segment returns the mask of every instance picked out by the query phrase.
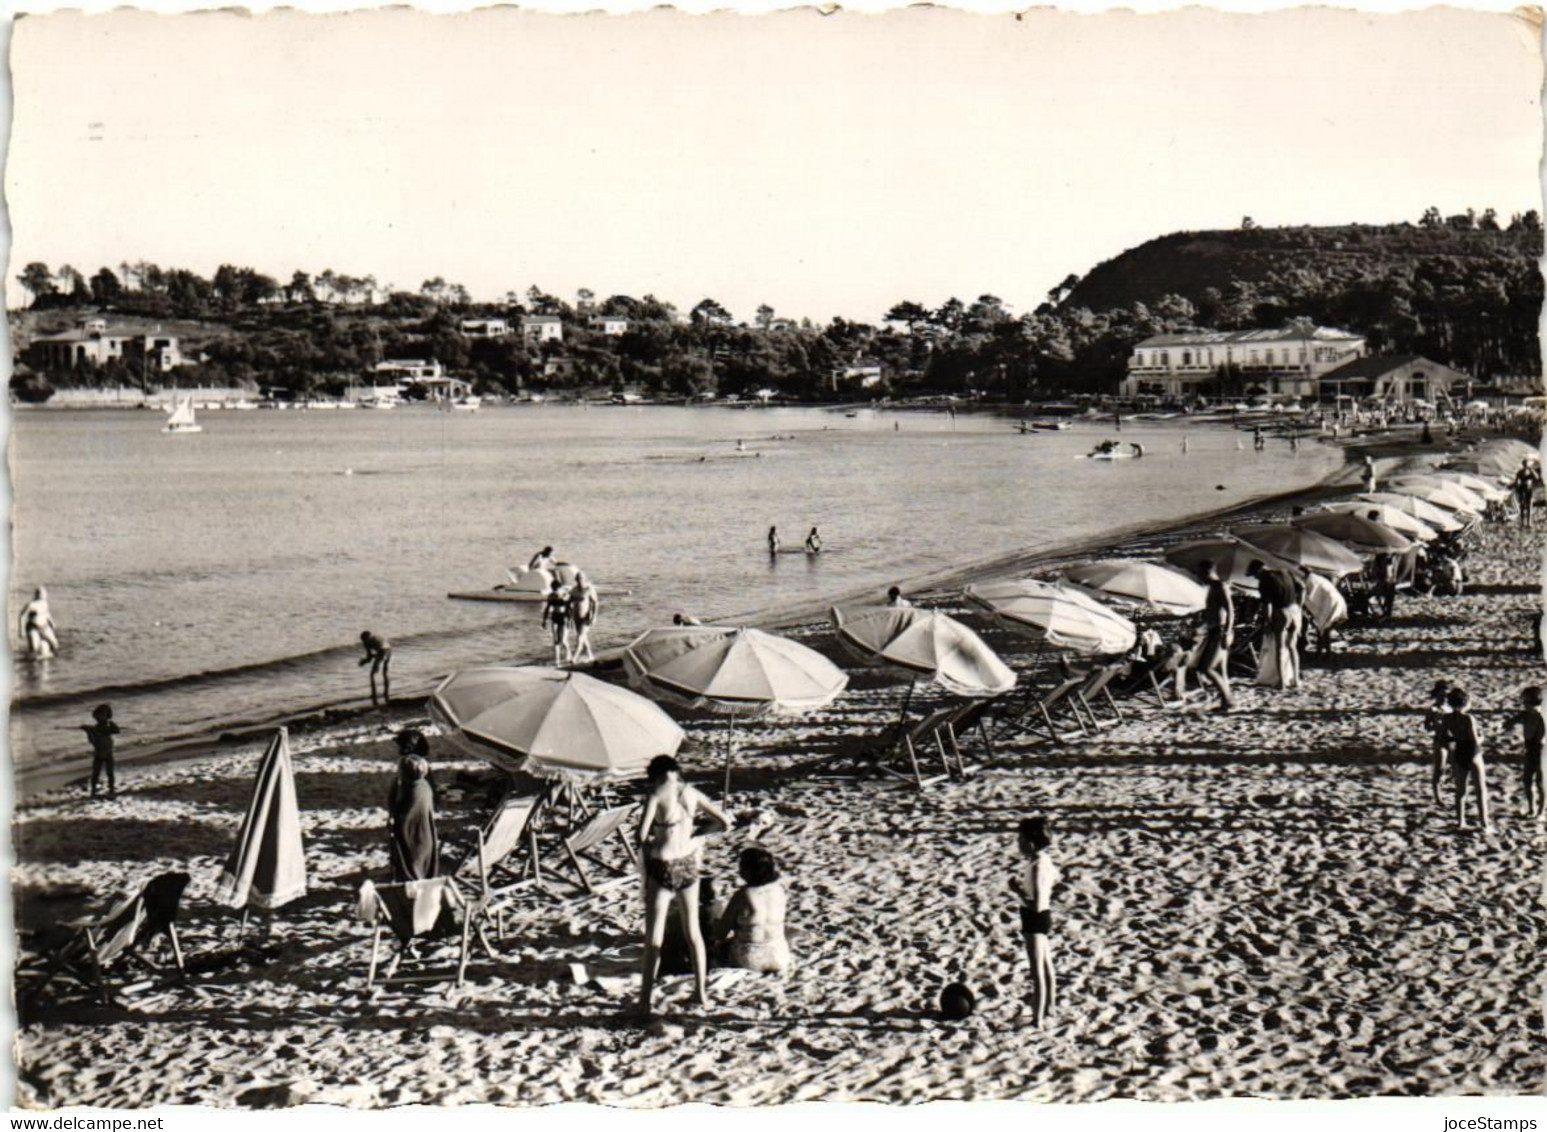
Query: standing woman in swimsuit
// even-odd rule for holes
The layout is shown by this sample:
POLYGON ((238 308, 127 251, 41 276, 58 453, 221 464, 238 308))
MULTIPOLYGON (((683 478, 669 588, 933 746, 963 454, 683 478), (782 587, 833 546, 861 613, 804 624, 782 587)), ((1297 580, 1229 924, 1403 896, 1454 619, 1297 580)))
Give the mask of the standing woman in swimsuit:
POLYGON ((665 755, 653 758, 646 773, 650 789, 637 835, 645 876, 645 939, 640 1006, 643 1014, 651 1013, 652 996, 668 915, 674 900, 692 951, 698 1004, 707 1006, 707 957, 698 914, 702 838, 695 834, 695 821, 700 812, 719 827, 714 833, 731 829, 731 819, 701 792, 684 782, 677 761, 665 755))
POLYGON ((1049 848, 1050 840, 1044 817, 1022 819, 1018 831, 1018 844, 1024 863, 1020 875, 1012 878, 1011 889, 1020 897, 1020 915, 1025 943, 1032 973, 1032 1002, 1036 1023, 1039 1027, 1045 1020, 1055 998, 1056 979, 1052 961, 1050 940, 1051 918, 1050 904, 1052 891, 1058 881, 1058 870, 1049 848))
POLYGON ((1466 828, 1466 795, 1469 787, 1474 788, 1483 831, 1492 832, 1488 800, 1485 767, 1475 718, 1467 710, 1469 695, 1463 688, 1453 687, 1446 698, 1452 712, 1444 719, 1451 743, 1450 759, 1453 772, 1457 823, 1460 828, 1466 828))

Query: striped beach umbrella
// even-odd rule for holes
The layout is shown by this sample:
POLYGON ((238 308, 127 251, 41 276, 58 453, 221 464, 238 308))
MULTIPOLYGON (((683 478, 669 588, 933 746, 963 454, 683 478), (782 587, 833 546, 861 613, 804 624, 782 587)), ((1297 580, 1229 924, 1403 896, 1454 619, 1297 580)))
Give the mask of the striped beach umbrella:
POLYGON ((1437 538, 1436 530, 1410 513, 1387 504, 1355 499, 1326 505, 1325 512, 1340 512, 1356 514, 1389 527, 1405 537, 1423 542, 1431 541, 1437 538))
POLYGON ((1474 518, 1480 516, 1486 509, 1486 502, 1459 485, 1445 481, 1419 477, 1400 477, 1382 485, 1386 491, 1413 496, 1453 512, 1463 513, 1474 518))

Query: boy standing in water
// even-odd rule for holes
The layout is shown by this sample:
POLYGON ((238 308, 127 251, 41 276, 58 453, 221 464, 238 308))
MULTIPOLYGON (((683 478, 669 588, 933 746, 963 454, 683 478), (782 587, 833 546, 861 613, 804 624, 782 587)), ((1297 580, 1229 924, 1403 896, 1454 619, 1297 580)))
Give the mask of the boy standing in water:
POLYGON ((392 646, 386 640, 378 637, 370 631, 363 631, 360 638, 365 655, 359 662, 359 666, 370 665, 371 700, 374 707, 377 702, 376 678, 379 671, 382 679, 382 705, 390 705, 390 682, 389 669, 392 653, 392 646))
POLYGON ((1522 693, 1523 709, 1511 717, 1506 726, 1520 725, 1523 732, 1524 754, 1524 806, 1526 816, 1540 817, 1547 808, 1547 787, 1544 783, 1544 777, 1547 773, 1547 765, 1544 761, 1544 738, 1547 734, 1547 726, 1542 713, 1542 687, 1533 685, 1525 688, 1522 693))
POLYGON ((1050 932, 1051 925, 1050 896, 1058 880, 1058 869, 1049 848, 1050 840, 1045 817, 1024 818, 1018 826, 1018 847, 1024 862, 1020 874, 1010 881, 1011 890, 1020 898, 1020 916, 1025 944, 1032 974, 1032 1004, 1036 1023, 1039 1027, 1045 1021, 1055 997, 1056 979, 1051 957, 1050 932))
POLYGON ((114 760, 114 737, 122 730, 113 722, 111 705, 103 704, 93 710, 94 725, 81 725, 91 744, 93 751, 93 763, 90 788, 92 798, 97 798, 100 778, 105 769, 108 787, 107 798, 112 799, 116 797, 116 786, 114 760))

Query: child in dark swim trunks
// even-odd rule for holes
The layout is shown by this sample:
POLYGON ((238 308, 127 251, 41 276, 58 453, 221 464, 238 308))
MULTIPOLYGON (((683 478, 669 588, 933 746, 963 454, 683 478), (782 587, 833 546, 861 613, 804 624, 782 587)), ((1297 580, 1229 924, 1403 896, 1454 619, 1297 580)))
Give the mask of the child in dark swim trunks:
POLYGON ((1523 708, 1506 722, 1509 727, 1518 726, 1522 727, 1524 750, 1524 811, 1527 816, 1540 817, 1547 808, 1547 787, 1544 783, 1544 776, 1547 772, 1547 764, 1544 760, 1544 737, 1547 733, 1547 726, 1542 713, 1543 696, 1541 686, 1529 686, 1522 691, 1523 708))
POLYGON ((1058 871, 1050 847, 1050 838, 1044 817, 1035 817, 1022 820, 1018 830, 1018 845, 1024 863, 1020 874, 1011 879, 1010 888, 1020 899, 1020 915, 1024 940, 1032 973, 1032 1003, 1036 1024, 1040 1026, 1045 1020, 1055 998, 1056 984, 1050 945, 1051 916, 1050 905, 1052 891, 1058 880, 1058 871))
POLYGON ((1468 788, 1474 788, 1483 830, 1492 831, 1489 813, 1485 767, 1475 718, 1466 710, 1469 702, 1468 694, 1460 687, 1450 689, 1447 700, 1452 712, 1446 719, 1446 729, 1451 745, 1450 757, 1454 780, 1456 816, 1459 827, 1466 828, 1465 803, 1468 788))
POLYGON ((1429 706, 1423 717, 1423 728, 1431 734, 1432 753, 1431 758, 1432 774, 1431 787, 1435 803, 1443 805, 1441 786, 1447 765, 1449 735, 1446 726, 1446 720, 1449 713, 1447 698, 1450 686, 1448 681, 1441 679, 1434 684, 1429 695, 1429 706))
POLYGON ((114 721, 111 705, 101 704, 92 713, 95 721, 94 725, 81 725, 93 749, 93 762, 90 787, 91 797, 97 798, 100 778, 105 770, 107 781, 107 798, 116 798, 116 788, 114 758, 114 737, 122 731, 114 721))

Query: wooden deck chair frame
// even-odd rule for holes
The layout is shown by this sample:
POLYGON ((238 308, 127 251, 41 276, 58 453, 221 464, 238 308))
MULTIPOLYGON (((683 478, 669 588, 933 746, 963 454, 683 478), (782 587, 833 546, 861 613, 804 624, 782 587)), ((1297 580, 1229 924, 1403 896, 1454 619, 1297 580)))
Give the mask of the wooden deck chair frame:
POLYGON ((1039 721, 1047 738, 1055 745, 1061 745, 1075 735, 1060 733, 1054 719, 1054 709, 1065 708, 1079 728, 1079 737, 1088 737, 1090 731, 1078 707, 1078 701, 1070 699, 1074 690, 1088 679, 1088 673, 1077 673, 1063 679, 1058 684, 1039 695, 1035 687, 1030 687, 1019 710, 1005 718, 997 730, 999 734, 1008 731, 1024 733, 1036 731, 1039 721))
POLYGON ((612 837, 617 837, 623 845, 631 865, 637 865, 637 854, 634 844, 628 837, 627 828, 630 819, 638 810, 638 803, 631 802, 599 810, 592 814, 583 827, 563 840, 564 853, 579 879, 580 887, 588 894, 593 894, 596 890, 585 868, 585 861, 592 852, 612 837))
POLYGON ((502 799, 486 824, 476 831, 476 842, 471 853, 461 862, 453 874, 454 878, 464 881, 471 870, 477 881, 476 897, 469 901, 480 921, 493 919, 499 939, 504 939, 504 914, 510 892, 528 880, 542 883, 536 828, 544 796, 521 797, 511 794, 502 799), (497 889, 491 881, 501 872, 519 871, 517 881, 497 889), (509 859, 524 848, 528 858, 515 871, 508 867, 509 859))
MULTIPOLYGON (((455 985, 461 988, 465 983, 472 935, 476 933, 490 959, 497 958, 484 932, 485 911, 466 899, 457 888, 454 877, 445 877, 445 891, 449 893, 451 905, 460 907, 463 911, 455 985)), ((368 990, 375 986, 383 931, 390 929, 390 916, 386 903, 381 894, 383 889, 404 889, 408 884, 424 882, 396 882, 389 885, 375 885, 372 894, 375 904, 375 920, 366 986, 368 990)), ((430 931, 413 935, 408 941, 399 940, 397 951, 382 977, 382 982, 388 982, 394 977, 406 953, 412 949, 415 940, 429 937, 434 931, 433 925, 430 931)))
POLYGON ((884 773, 903 780, 911 779, 920 790, 952 777, 951 757, 941 730, 957 707, 953 705, 936 709, 903 731, 899 742, 889 751, 883 751, 876 767, 884 773), (927 744, 932 739, 942 767, 941 773, 925 777, 920 756, 928 757, 927 744), (899 749, 907 754, 907 771, 889 765, 888 756, 894 759, 899 749))
POLYGON ((105 1006, 110 1002, 106 969, 118 958, 144 960, 139 951, 150 946, 159 934, 167 937, 179 975, 186 977, 186 967, 175 923, 190 876, 186 872, 158 874, 134 894, 120 899, 101 915, 67 921, 65 926, 76 929, 75 934, 49 966, 44 985, 80 951, 84 952, 98 995, 105 1006), (125 938, 104 959, 103 952, 120 936, 125 938), (114 924, 120 925, 116 933, 107 934, 114 924))
POLYGON ((1093 670, 1089 679, 1075 691, 1075 695, 1097 729, 1122 723, 1124 719, 1121 709, 1110 689, 1111 683, 1121 670, 1121 664, 1109 663, 1093 670), (1104 700, 1113 717, 1108 723, 1102 723, 1096 713, 1092 700, 1099 702, 1104 700))
POLYGON ((968 777, 979 768, 967 766, 963 750, 965 736, 975 730, 992 758, 993 753, 992 734, 987 721, 1003 703, 1003 695, 985 698, 970 700, 959 706, 943 725, 942 732, 949 745, 955 764, 956 774, 962 778, 968 777))

